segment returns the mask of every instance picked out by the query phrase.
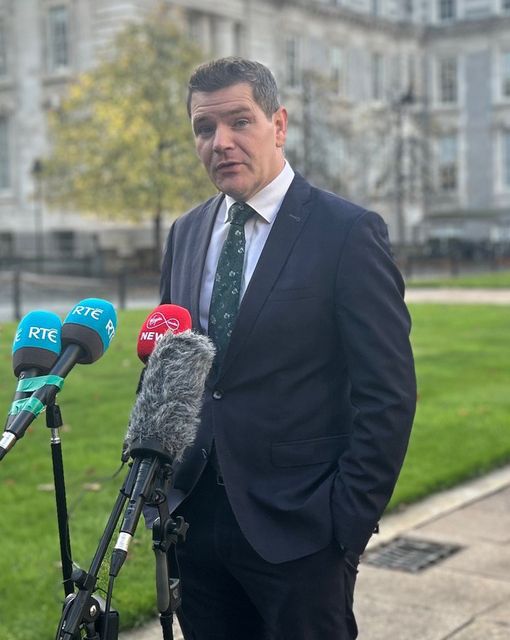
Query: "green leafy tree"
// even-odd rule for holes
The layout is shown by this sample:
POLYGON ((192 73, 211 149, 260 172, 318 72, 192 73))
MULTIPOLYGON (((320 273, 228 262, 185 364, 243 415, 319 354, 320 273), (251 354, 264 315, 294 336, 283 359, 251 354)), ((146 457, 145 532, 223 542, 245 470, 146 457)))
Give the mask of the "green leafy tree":
POLYGON ((104 217, 137 221, 152 218, 154 222, 155 263, 159 263, 159 249, 161 245, 161 220, 164 213, 182 212, 211 192, 211 185, 194 151, 186 105, 187 82, 192 70, 201 60, 200 53, 170 19, 163 8, 143 22, 131 24, 119 34, 107 58, 90 71, 79 76, 71 86, 67 97, 59 110, 51 113, 49 125, 51 154, 44 162, 44 176, 49 203, 104 217))

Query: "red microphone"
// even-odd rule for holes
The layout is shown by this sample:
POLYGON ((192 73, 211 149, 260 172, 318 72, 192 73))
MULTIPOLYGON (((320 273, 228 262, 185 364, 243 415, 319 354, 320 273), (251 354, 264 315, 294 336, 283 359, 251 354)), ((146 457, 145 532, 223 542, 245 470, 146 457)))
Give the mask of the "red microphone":
POLYGON ((137 348, 137 353, 142 362, 146 363, 158 340, 168 331, 177 334, 185 331, 191 329, 192 325, 191 315, 188 310, 177 305, 169 304, 162 304, 149 314, 142 326, 138 337, 137 348))

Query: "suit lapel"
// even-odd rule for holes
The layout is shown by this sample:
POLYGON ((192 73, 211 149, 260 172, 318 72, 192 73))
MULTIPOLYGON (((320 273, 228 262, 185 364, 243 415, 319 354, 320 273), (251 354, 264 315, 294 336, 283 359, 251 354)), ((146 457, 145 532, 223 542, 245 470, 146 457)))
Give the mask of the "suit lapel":
POLYGON ((311 209, 311 187, 300 175, 296 174, 279 211, 242 301, 220 374, 222 378, 238 354, 250 332, 265 301, 272 289, 299 235, 302 231, 311 209))
POLYGON ((194 328, 203 333, 205 332, 204 328, 200 326, 200 295, 203 272, 209 244, 217 212, 223 201, 224 195, 219 193, 204 209, 201 215, 197 217, 196 228, 194 232, 196 243, 194 250, 194 255, 192 256, 190 280, 191 315, 193 319, 194 328))

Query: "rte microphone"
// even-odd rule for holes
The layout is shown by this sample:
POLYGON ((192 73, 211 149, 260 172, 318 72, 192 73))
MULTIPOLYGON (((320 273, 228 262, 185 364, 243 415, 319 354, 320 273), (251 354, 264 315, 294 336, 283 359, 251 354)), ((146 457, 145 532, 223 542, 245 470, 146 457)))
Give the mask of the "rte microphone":
POLYGON ((34 392, 30 400, 30 404, 26 405, 7 427, 0 441, 0 461, 24 434, 29 426, 37 416, 54 398, 60 389, 66 376, 77 363, 88 364, 93 362, 100 358, 108 347, 115 334, 116 326, 116 315, 113 305, 109 302, 95 298, 89 298, 81 301, 73 308, 64 321, 61 337, 63 349, 59 357, 49 372, 50 382, 34 392))
POLYGON ((206 377, 209 372, 214 356, 214 348, 208 337, 189 331, 177 334, 167 331, 158 341, 148 361, 143 382, 131 414, 126 439, 131 455, 135 462, 130 470, 135 476, 135 481, 127 484, 133 487, 118 539, 113 552, 109 575, 116 577, 127 555, 128 548, 136 529, 144 503, 150 498, 155 478, 161 466, 181 458, 185 449, 194 441, 199 422, 206 377))
POLYGON ((15 417, 22 409, 34 391, 48 381, 47 374, 55 363, 61 350, 61 330, 62 322, 56 314, 41 310, 35 310, 24 316, 18 326, 13 342, 12 350, 14 375, 18 378, 18 384, 9 413, 6 425, 6 429, 15 417))

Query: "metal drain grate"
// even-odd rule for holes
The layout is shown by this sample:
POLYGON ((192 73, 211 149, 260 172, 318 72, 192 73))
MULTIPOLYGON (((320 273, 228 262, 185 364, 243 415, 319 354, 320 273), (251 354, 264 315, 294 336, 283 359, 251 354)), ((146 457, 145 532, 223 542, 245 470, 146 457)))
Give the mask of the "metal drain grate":
POLYGON ((364 557, 364 562, 373 566, 415 573, 419 572, 445 559, 460 550, 461 546, 457 545, 433 542, 420 539, 400 537, 393 540, 387 544, 368 552, 364 557))

